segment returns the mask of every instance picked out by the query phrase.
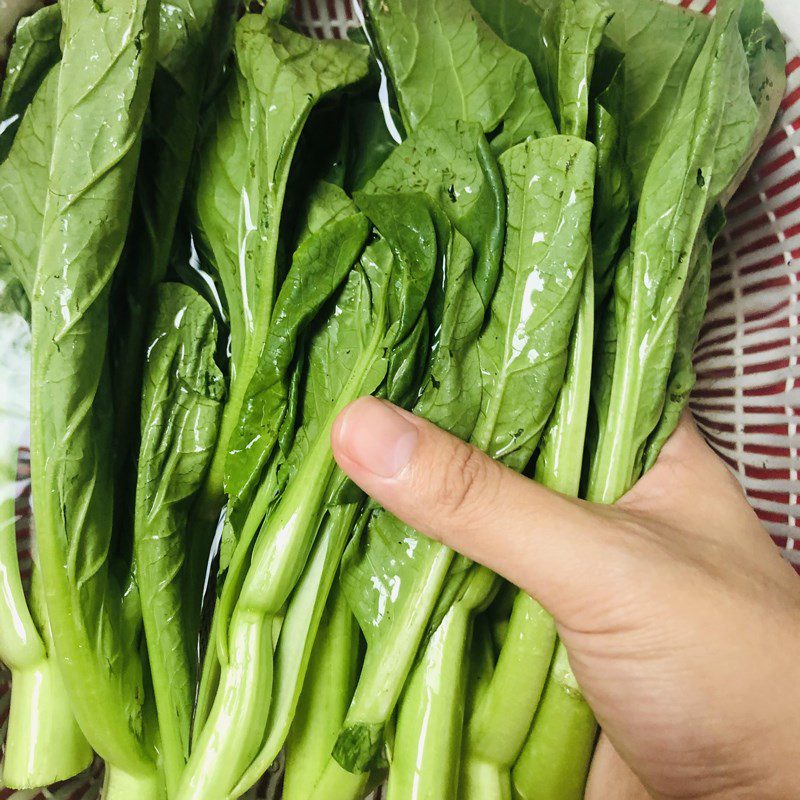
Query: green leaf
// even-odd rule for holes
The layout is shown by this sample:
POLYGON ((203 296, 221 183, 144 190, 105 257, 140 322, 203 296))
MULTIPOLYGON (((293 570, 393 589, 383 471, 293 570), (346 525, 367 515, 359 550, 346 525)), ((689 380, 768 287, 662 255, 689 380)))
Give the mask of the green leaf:
POLYGON ((314 106, 324 97, 362 78, 367 72, 367 50, 345 41, 317 41, 292 32, 271 21, 267 15, 247 14, 236 24, 233 76, 215 104, 212 125, 200 151, 195 209, 201 244, 219 276, 231 334, 231 384, 217 451, 209 477, 208 493, 215 496, 217 509, 221 503, 224 463, 230 439, 239 422, 239 416, 248 386, 257 369, 271 320, 278 287, 277 252, 288 177, 300 135, 314 106))
MULTIPOLYGON (((594 104, 593 137, 598 153, 595 195, 592 223, 592 242, 595 289, 595 305, 600 308, 609 294, 614 278, 614 269, 629 223, 631 208, 631 174, 625 159, 625 139, 622 124, 623 112, 625 71, 621 60, 610 68, 611 75, 597 97, 594 104)), ((599 65, 601 73, 604 66, 599 65)))
POLYGON ((456 121, 437 125, 422 125, 392 152, 364 189, 371 193, 394 191, 419 191, 427 194, 446 214, 459 233, 466 238, 475 252, 474 279, 484 304, 488 304, 495 287, 500 264, 505 227, 505 195, 499 169, 478 123, 456 121))
POLYGON ((696 378, 692 357, 705 314, 708 298, 714 239, 709 237, 702 231, 693 252, 686 289, 682 303, 680 322, 675 351, 668 379, 665 402, 659 422, 649 439, 644 452, 642 472, 649 470, 654 464, 664 445, 676 428, 682 413, 688 403, 696 378))
POLYGON ((524 56, 506 45, 481 18, 467 0, 368 0, 369 21, 375 32, 379 48, 393 84, 406 130, 413 133, 422 123, 439 124, 456 120, 478 123, 491 140, 492 148, 497 154, 529 136, 540 137, 555 133, 552 116, 542 97, 530 64, 524 56))
POLYGON ((557 112, 556 98, 551 94, 552 89, 547 44, 544 37, 543 20, 545 14, 552 4, 552 0, 471 0, 472 5, 491 28, 507 45, 527 57, 533 69, 540 89, 553 115, 557 112))
POLYGON ((368 220, 351 206, 351 214, 338 221, 329 222, 319 232, 310 234, 297 251, 276 302, 272 320, 257 367, 246 392, 237 428, 232 435, 226 466, 225 486, 230 502, 235 504, 246 499, 257 482, 277 440, 289 394, 292 362, 299 336, 341 284, 362 252, 369 232, 368 220))
POLYGON ((139 453, 136 498, 135 550, 137 583, 144 599, 142 609, 152 683, 158 712, 161 749, 168 786, 173 792, 188 756, 195 683, 194 674, 196 634, 187 623, 187 603, 198 602, 192 594, 186 597, 184 565, 190 542, 187 526, 191 504, 205 477, 216 440, 224 390, 224 378, 213 360, 217 344, 217 329, 212 310, 194 290, 180 284, 164 284, 157 289, 146 353, 141 421, 142 439, 139 453))
POLYGON ((346 167, 346 186, 351 193, 363 189, 390 155, 398 144, 393 137, 387 122, 387 113, 390 118, 390 123, 396 129, 402 129, 402 123, 395 109, 386 109, 381 102, 370 100, 361 100, 350 104, 348 109, 349 131, 349 146, 346 167))
POLYGON ((325 96, 366 75, 366 52, 348 42, 316 41, 294 33, 260 15, 247 15, 236 25, 235 74, 215 106, 213 127, 202 148, 196 202, 197 222, 223 285, 231 329, 232 363, 246 385, 255 367, 276 294, 274 263, 286 183, 298 138, 314 105, 325 96))
POLYGON ((61 31, 61 12, 58 5, 42 8, 30 16, 22 18, 16 28, 14 43, 10 52, 0 95, 0 164, 4 161, 10 149, 25 112, 45 78, 61 58, 59 39, 61 31))
POLYGON ((62 2, 64 51, 57 90, 53 161, 58 166, 50 175, 32 303, 32 449, 33 494, 37 497, 37 543, 46 601, 57 656, 78 723, 95 750, 115 767, 135 776, 155 769, 141 741, 142 713, 141 663, 135 641, 129 641, 126 613, 130 599, 124 600, 111 569, 109 555, 116 548, 112 536, 111 411, 106 357, 110 285, 124 244, 132 201, 142 127, 155 66, 158 5, 150 0, 105 0, 101 8, 88 0, 62 2), (112 107, 108 102, 109 92, 116 98, 112 107))
POLYGON ((49 178, 60 68, 54 67, 44 80, 26 111, 7 157, 0 166, 0 244, 15 276, 29 298, 32 292, 42 233, 43 216, 49 178))
POLYGON ((589 243, 589 232, 594 184, 595 148, 586 141, 560 136, 537 141, 530 140, 505 153, 499 160, 508 193, 507 234, 500 280, 492 303, 487 326, 478 343, 484 389, 481 414, 472 437, 474 445, 519 471, 528 463, 555 402, 563 380, 573 321, 577 311, 589 243))
POLYGON ((551 6, 545 14, 542 23, 545 35, 545 49, 553 95, 556 99, 558 125, 560 133, 585 138, 588 124, 590 99, 589 95, 596 53, 606 28, 613 14, 611 8, 602 0, 565 0, 551 6))
POLYGON ((643 188, 634 239, 630 284, 630 312, 619 332, 609 405, 599 430, 598 447, 590 470, 589 499, 610 503, 616 500, 636 481, 644 447, 661 416, 670 368, 674 357, 679 328, 681 300, 687 280, 695 240, 713 197, 711 190, 718 163, 724 175, 726 149, 731 143, 727 121, 732 105, 737 106, 742 96, 733 77, 741 79, 745 55, 738 29, 740 4, 734 1, 722 3, 709 38, 693 70, 676 115, 654 157, 643 188))
POLYGON ((749 91, 757 110, 757 121, 753 120, 745 94, 740 90, 736 107, 731 102, 726 110, 725 126, 728 138, 734 142, 739 139, 740 148, 732 147, 728 155, 728 170, 720 170, 719 164, 715 165, 717 172, 712 188, 712 194, 718 193, 719 201, 724 207, 732 197, 748 172, 774 121, 786 89, 786 45, 782 35, 774 21, 765 13, 762 0, 745 0, 739 25, 748 63, 749 91), (741 149, 741 143, 749 137, 747 149, 741 149), (734 155, 740 152, 740 162, 736 163, 734 155))
POLYGON ((624 54, 625 86, 624 126, 627 144, 627 160, 633 175, 633 195, 638 202, 650 165, 677 113, 692 70, 708 36, 711 24, 709 18, 659 0, 607 0, 615 13, 607 29, 607 35, 618 50, 624 54))

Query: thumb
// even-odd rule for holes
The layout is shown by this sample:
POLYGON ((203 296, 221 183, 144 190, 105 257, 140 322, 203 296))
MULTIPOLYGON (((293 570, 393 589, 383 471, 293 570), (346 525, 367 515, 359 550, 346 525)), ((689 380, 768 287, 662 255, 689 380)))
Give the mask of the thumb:
POLYGON ((358 399, 341 413, 332 430, 333 452, 340 467, 372 497, 405 523, 495 571, 539 600, 557 618, 567 598, 574 593, 575 581, 586 582, 586 564, 595 563, 596 552, 608 538, 597 535, 599 527, 610 527, 610 519, 619 512, 559 495, 504 467, 475 448, 423 420, 384 401, 370 397, 358 399))

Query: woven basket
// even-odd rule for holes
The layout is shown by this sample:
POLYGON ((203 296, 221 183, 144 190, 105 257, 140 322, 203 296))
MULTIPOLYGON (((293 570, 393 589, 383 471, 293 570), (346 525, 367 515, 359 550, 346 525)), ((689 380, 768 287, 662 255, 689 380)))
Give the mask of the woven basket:
MULTIPOLYGON (((800 278, 800 29, 800 4, 795 0, 766 0, 767 7, 781 26, 788 41, 787 92, 774 127, 751 172, 728 209, 728 224, 717 244, 707 316, 695 357, 699 378, 690 404, 704 435, 739 478, 751 502, 785 556, 800 573, 800 529, 798 525, 800 389, 800 345, 798 285, 800 278)), ((356 22, 349 0, 296 0, 295 17, 307 34, 323 38, 341 38, 356 22)), ((0 800, 92 800, 100 795, 102 766, 98 761, 83 775, 48 789, 15 792, 0 788, 0 800)), ((26 446, 27 426, 22 419, 19 426, 20 463, 15 492, 19 517, 17 533, 23 575, 30 574, 29 533, 29 471, 26 446)), ((41 4, 35 0, 0 0, 0 44, 6 40, 20 15, 41 4)), ((277 772, 247 796, 254 799, 279 797, 277 772)), ((9 684, 0 677, 0 740, 8 716, 9 684)), ((681 0, 681 6, 712 14, 717 0, 681 0)), ((20 386, 17 375, 0 375, 0 397, 6 398, 3 386, 20 386)), ((1 358, 0 374, 7 369, 1 358)), ((11 407, 0 409, 13 414, 11 407)))

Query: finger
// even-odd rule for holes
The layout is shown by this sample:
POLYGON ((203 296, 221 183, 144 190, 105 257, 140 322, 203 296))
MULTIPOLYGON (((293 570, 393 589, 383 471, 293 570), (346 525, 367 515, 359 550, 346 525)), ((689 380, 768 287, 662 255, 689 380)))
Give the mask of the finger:
POLYGON ((372 497, 410 526, 487 566, 536 597, 557 619, 564 594, 573 594, 577 570, 584 578, 583 565, 592 563, 598 526, 605 524, 604 516, 613 512, 558 495, 508 469, 471 446, 411 414, 374 398, 361 398, 339 416, 332 433, 333 452, 341 468, 372 497))

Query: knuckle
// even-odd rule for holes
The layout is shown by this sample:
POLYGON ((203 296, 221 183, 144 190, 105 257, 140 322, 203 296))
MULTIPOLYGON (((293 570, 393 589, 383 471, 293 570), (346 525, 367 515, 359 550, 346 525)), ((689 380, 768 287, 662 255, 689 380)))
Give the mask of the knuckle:
POLYGON ((472 446, 461 443, 454 448, 448 459, 435 499, 441 510, 450 515, 470 514, 485 504, 489 498, 493 484, 492 475, 495 466, 493 462, 472 446))

